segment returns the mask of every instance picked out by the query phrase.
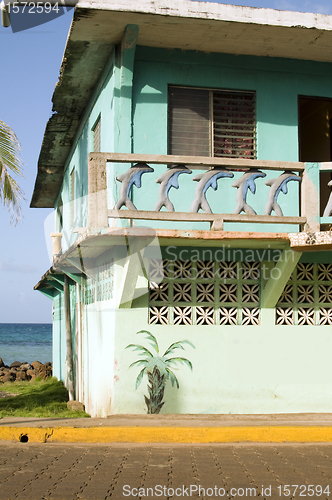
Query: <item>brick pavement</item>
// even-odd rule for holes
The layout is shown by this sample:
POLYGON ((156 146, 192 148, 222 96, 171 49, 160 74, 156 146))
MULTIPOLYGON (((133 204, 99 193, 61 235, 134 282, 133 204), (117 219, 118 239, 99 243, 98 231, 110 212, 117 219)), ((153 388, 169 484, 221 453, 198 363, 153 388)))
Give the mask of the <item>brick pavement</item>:
MULTIPOLYGON (((190 485, 192 485, 192 497, 204 499, 213 498, 246 498, 256 496, 261 499, 300 498, 311 496, 315 498, 332 499, 332 444, 263 444, 163 445, 114 444, 110 445, 56 444, 30 444, 2 442, 0 446, 0 500, 94 500, 136 498, 190 498, 190 485), (295 494, 292 487, 289 495, 282 494, 284 485, 303 485, 295 494), (330 484, 330 494, 308 489, 308 485, 321 485, 324 489, 330 484), (145 497, 128 495, 132 488, 144 488, 145 497), (167 491, 154 490, 156 485, 166 486, 167 491), (262 493, 262 486, 272 489, 266 491, 262 493), (206 490, 199 492, 194 490, 200 487, 206 490)), ((139 493, 134 489, 133 494, 139 493)))

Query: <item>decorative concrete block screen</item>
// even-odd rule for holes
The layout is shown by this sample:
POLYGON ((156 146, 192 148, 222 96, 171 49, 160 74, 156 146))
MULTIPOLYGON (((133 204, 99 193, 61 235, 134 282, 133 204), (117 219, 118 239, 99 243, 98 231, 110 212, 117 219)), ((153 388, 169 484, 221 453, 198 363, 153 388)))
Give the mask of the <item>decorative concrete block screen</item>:
POLYGON ((276 310, 276 325, 332 325, 332 264, 326 263, 299 263, 285 288, 279 300, 276 310))
POLYGON ((93 270, 91 270, 91 276, 87 277, 84 281, 84 291, 83 296, 84 304, 87 305, 92 303, 101 301, 110 300, 113 296, 113 286, 114 278, 113 274, 114 272, 113 261, 108 263, 104 263, 93 270), (94 273, 95 277, 92 277, 94 273))
POLYGON ((149 324, 166 325, 258 325, 260 321, 260 262, 223 262, 211 261, 151 260, 149 272, 150 279, 149 288, 149 324))

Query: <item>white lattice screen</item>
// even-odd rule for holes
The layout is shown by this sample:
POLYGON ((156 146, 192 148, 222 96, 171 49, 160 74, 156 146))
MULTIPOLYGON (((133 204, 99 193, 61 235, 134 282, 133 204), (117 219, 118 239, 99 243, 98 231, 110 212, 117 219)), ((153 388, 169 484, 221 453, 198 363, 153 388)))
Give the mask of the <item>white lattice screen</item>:
POLYGON ((276 324, 281 325, 332 325, 332 264, 326 263, 299 263, 297 267, 280 297, 276 310, 276 324))

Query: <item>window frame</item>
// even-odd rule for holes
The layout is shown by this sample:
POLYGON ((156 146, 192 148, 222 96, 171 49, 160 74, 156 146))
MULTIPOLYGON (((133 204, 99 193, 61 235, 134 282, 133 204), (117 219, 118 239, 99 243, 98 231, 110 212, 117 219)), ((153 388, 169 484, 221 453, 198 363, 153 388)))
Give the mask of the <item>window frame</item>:
MULTIPOLYGON (((205 87, 182 85, 168 84, 168 108, 167 115, 168 119, 167 128, 167 148, 168 154, 173 154, 177 155, 181 153, 175 152, 177 153, 172 152, 172 142, 171 129, 172 125, 171 120, 171 106, 170 93, 172 89, 179 89, 200 90, 209 92, 209 155, 206 157, 231 158, 257 159, 257 94, 256 90, 250 90, 222 88, 205 87), (252 94, 254 107, 253 118, 254 122, 252 136, 251 138, 253 142, 252 147, 252 154, 250 155, 235 156, 231 155, 215 155, 214 118, 215 109, 214 108, 214 93, 219 93, 247 94, 252 94)), ((203 157, 207 155, 199 155, 203 157)))

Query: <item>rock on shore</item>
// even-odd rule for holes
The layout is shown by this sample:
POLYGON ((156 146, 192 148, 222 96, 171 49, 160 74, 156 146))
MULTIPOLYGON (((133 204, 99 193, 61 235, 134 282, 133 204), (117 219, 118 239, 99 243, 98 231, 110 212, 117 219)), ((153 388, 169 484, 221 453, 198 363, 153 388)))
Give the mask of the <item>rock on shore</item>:
POLYGON ((22 363, 17 361, 13 362, 10 366, 5 365, 2 359, 0 357, 0 383, 28 380, 32 380, 37 377, 41 377, 45 379, 52 376, 52 363, 48 362, 43 364, 38 361, 35 361, 31 363, 24 362, 22 363))

